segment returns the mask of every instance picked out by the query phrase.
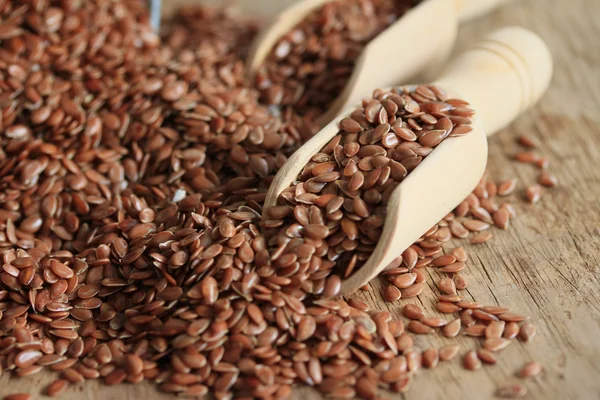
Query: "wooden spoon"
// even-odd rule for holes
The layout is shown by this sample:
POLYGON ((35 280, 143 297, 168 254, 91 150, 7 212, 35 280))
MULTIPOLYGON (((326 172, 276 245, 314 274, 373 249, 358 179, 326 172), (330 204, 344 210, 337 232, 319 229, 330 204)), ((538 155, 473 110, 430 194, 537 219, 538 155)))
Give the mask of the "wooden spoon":
MULTIPOLYGON (((384 87, 398 84, 420 75, 421 79, 428 80, 449 57, 457 35, 458 23, 486 13, 512 0, 425 0, 412 9, 370 42, 363 50, 344 90, 326 113, 317 119, 318 125, 323 126, 329 122, 342 110, 371 94, 370 90, 378 85, 384 87)), ((278 15, 272 23, 259 34, 250 50, 247 66, 252 77, 265 60, 278 40, 290 31, 311 12, 331 0, 303 0, 296 3, 278 15)))
MULTIPOLYGON (((522 28, 510 27, 497 31, 449 64, 441 78, 434 83, 447 91, 450 96, 467 100, 476 112, 473 123, 473 131, 465 135, 445 140, 414 170, 394 190, 388 202, 386 218, 381 237, 373 253, 363 266, 342 283, 341 294, 348 294, 367 283, 376 276, 400 254, 469 195, 478 183, 485 170, 487 159, 487 137, 507 125, 521 113, 536 103, 548 87, 552 73, 552 60, 548 48, 538 36, 522 28)), ((339 131, 338 122, 353 111, 354 107, 345 111, 293 154, 281 168, 270 185, 265 202, 265 209, 276 205, 279 194, 293 182, 314 154, 320 151, 339 131)))

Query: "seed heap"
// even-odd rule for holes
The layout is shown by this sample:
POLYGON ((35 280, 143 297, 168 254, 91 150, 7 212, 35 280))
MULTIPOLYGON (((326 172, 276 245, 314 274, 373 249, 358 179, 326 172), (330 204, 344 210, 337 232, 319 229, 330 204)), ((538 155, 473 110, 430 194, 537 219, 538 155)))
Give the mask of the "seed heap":
MULTIPOLYGON (((197 398, 211 392, 216 398, 247 397, 288 397, 294 384, 307 384, 334 398, 375 398, 380 388, 404 393, 418 370, 458 356, 458 345, 418 350, 409 331, 419 334, 437 330, 450 337, 459 333, 486 338, 476 355, 467 352, 465 367, 491 362, 508 339, 532 340, 536 328, 508 309, 465 301, 445 279, 437 308, 443 313, 457 313, 461 320, 444 321, 412 306, 403 310, 411 322, 392 321, 389 313, 376 311, 356 300, 328 299, 313 294, 335 295, 340 277, 352 270, 331 270, 338 261, 354 257, 358 266, 373 245, 388 192, 445 137, 467 133, 469 114, 460 103, 453 104, 438 90, 424 86, 387 94, 380 91, 340 125, 340 135, 323 154, 328 158, 317 158, 299 177, 295 190, 284 197, 282 220, 261 217, 266 186, 291 152, 314 132, 310 119, 289 108, 275 118, 258 100, 260 92, 244 84, 243 52, 255 28, 218 11, 185 8, 174 18, 162 43, 150 30, 142 1, 32 1, 0 3, 0 340, 0 372, 9 371, 20 378, 48 369, 60 375, 44 392, 57 397, 72 384, 98 378, 108 385, 152 381, 163 391, 197 398), (355 200, 367 209, 370 215, 356 213, 355 200), (343 202, 329 208, 334 190, 343 202), (344 174, 346 168, 357 168, 359 179, 344 174), (321 265, 302 262, 308 254, 321 265)), ((453 249, 445 259, 442 252, 449 233, 462 238, 470 220, 475 218, 490 225, 485 209, 499 227, 506 227, 512 214, 510 205, 493 207, 494 194, 508 194, 515 186, 512 181, 496 187, 485 179, 472 196, 397 259, 397 268, 386 274, 397 289, 388 298, 417 296, 426 278, 421 268, 432 264, 452 278, 457 291, 467 286, 457 268, 468 259, 464 248, 453 249)), ((533 363, 521 375, 533 376, 541 370, 533 363)))
MULTIPOLYGON (((322 294, 327 297, 336 296, 339 292, 342 277, 347 278, 368 259, 381 235, 384 222, 387 202, 393 190, 426 157, 445 139, 466 134, 472 130, 470 117, 474 113, 463 100, 451 99, 438 87, 423 86, 398 88, 391 91, 376 90, 372 99, 364 102, 363 107, 340 121, 340 131, 319 153, 315 154, 292 185, 281 193, 278 206, 265 210, 264 228, 279 228, 279 232, 269 243, 273 249, 271 259, 278 269, 278 273, 294 281, 296 287, 313 294, 322 294), (343 271, 336 272, 336 266, 343 266, 343 271)), ((407 286, 407 291, 416 290, 407 286)))
POLYGON ((289 106, 296 112, 311 118, 315 118, 324 113, 345 87, 360 53, 367 43, 387 28, 419 1, 412 0, 354 0, 352 1, 332 1, 313 12, 278 41, 264 63, 257 71, 255 80, 256 86, 261 92, 261 99, 268 104, 282 107, 289 106))

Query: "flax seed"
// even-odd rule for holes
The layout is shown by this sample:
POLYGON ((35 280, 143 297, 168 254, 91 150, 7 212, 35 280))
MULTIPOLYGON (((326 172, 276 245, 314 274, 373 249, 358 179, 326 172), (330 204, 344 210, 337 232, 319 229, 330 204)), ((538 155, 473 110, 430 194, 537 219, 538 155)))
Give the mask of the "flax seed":
POLYGON ((539 375, 542 371, 542 366, 539 362, 535 361, 531 361, 531 362, 526 363, 519 372, 518 376, 527 378, 528 377, 534 377, 539 375))
POLYGON ((56 397, 60 395, 65 391, 66 391, 69 386, 69 382, 66 380, 60 379, 53 382, 48 386, 46 390, 46 394, 51 397, 56 397))
POLYGON ((528 393, 527 389, 519 384, 510 385, 498 388, 495 393, 496 397, 503 398, 518 398, 525 397, 528 393))
POLYGON ((481 360, 478 357, 476 352, 472 350, 466 353, 463 359, 463 367, 469 370, 476 370, 481 368, 482 364, 481 360))
POLYGON ((451 345, 440 349, 439 352, 439 357, 440 361, 448 361, 454 358, 458 353, 460 349, 460 345, 451 345))

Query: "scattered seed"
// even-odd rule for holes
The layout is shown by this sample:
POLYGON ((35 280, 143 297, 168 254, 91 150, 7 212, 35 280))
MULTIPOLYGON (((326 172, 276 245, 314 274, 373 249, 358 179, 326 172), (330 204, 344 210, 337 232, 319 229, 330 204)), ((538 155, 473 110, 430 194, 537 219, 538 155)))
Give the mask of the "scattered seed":
POLYGON ((530 342, 535 336, 537 331, 536 327, 532 324, 528 323, 524 323, 520 328, 518 335, 521 340, 526 343, 530 342))
POLYGON ((519 384, 510 385, 498 388, 495 393, 496 397, 505 398, 519 398, 523 397, 527 395, 527 389, 519 384))
POLYGON ((527 378, 528 377, 534 377, 539 375, 542 371, 542 366, 539 362, 535 361, 531 361, 531 362, 526 363, 520 371, 519 376, 527 378))
POLYGON ((472 350, 466 353, 463 359, 463 367, 469 370, 476 370, 481 368, 482 364, 481 360, 478 357, 476 351, 472 350))
POLYGON ((526 189, 525 195, 528 201, 533 204, 537 203, 541 198, 541 187, 538 185, 532 185, 526 189))
POLYGON ((408 304, 403 307, 403 315, 408 318, 410 319, 417 320, 424 318, 424 313, 422 309, 418 306, 413 304, 408 304))
POLYGON ((439 350, 439 357, 440 361, 448 361, 454 358, 458 353, 460 349, 460 345, 451 345, 444 347, 439 350))
POLYGON ((539 176, 538 181, 541 185, 552 188, 558 186, 558 179, 553 175, 552 175, 546 171, 542 171, 539 176))
POLYGON ((510 340, 503 338, 489 338, 484 341, 483 346, 486 349, 495 352, 499 351, 507 347, 511 342, 510 340))
POLYGON ((481 348, 477 350, 477 355, 480 360, 484 363, 493 365, 497 363, 497 359, 496 355, 492 351, 482 348, 481 348))

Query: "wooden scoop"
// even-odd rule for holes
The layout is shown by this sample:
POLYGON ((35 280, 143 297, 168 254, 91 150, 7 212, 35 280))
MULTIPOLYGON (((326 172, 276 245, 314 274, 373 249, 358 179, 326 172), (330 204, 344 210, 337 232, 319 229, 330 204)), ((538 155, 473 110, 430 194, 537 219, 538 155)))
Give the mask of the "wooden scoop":
MULTIPOLYGON (((407 176, 392 193, 387 205, 386 218, 381 237, 373 253, 363 266, 342 283, 341 294, 348 294, 367 283, 376 276, 400 254, 469 195, 478 183, 485 170, 487 159, 487 135, 491 135, 508 124, 524 111, 536 103, 548 87, 552 73, 552 60, 548 48, 538 36, 522 28, 508 27, 497 31, 449 64, 441 78, 434 83, 447 91, 450 96, 467 100, 476 112, 473 123, 473 131, 463 136, 446 139, 407 176)), ((281 168, 271 184, 266 197, 265 208, 276 205, 279 194, 293 182, 314 154, 320 151, 339 131, 338 122, 353 111, 354 107, 345 111, 293 154, 281 168)))
MULTIPOLYGON (((318 119, 318 125, 323 126, 332 120, 340 111, 370 95, 373 87, 386 87, 404 82, 419 75, 423 79, 429 79, 449 57, 457 35, 458 23, 491 11, 497 7, 513 0, 425 0, 408 12, 374 39, 363 49, 345 89, 327 112, 318 119)), ((255 39, 246 64, 252 77, 267 57, 280 37, 288 33, 311 12, 331 0, 302 0, 285 10, 255 39)))

